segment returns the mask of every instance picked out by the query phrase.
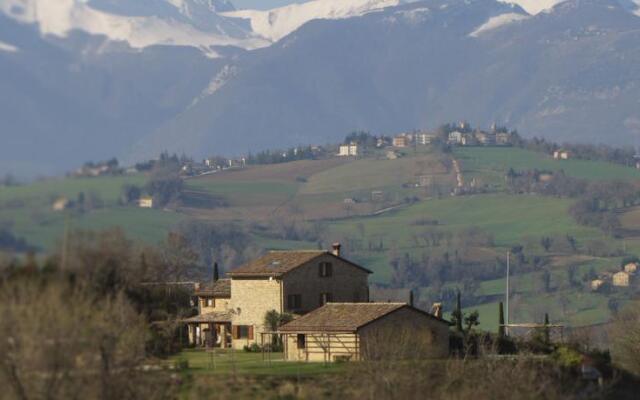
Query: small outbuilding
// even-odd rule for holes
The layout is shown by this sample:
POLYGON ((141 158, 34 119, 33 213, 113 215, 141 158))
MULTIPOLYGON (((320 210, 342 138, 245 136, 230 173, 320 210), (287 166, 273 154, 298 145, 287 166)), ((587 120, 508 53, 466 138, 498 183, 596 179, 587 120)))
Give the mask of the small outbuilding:
POLYGON ((591 281, 591 290, 593 291, 597 291, 601 289, 604 286, 605 282, 605 281, 601 279, 596 279, 591 281))
POLYGON ((614 274, 612 279, 613 285, 613 286, 622 287, 628 287, 630 284, 630 274, 624 271, 621 271, 614 274))
POLYGON ((627 263, 624 267, 624 271, 628 273, 632 274, 636 273, 638 268, 638 264, 634 262, 630 262, 632 263, 627 263))
POLYGON ((285 360, 291 361, 331 362, 338 361, 352 361, 369 359, 443 358, 449 354, 449 322, 405 303, 328 303, 323 306, 281 327, 279 333, 283 335, 285 360))

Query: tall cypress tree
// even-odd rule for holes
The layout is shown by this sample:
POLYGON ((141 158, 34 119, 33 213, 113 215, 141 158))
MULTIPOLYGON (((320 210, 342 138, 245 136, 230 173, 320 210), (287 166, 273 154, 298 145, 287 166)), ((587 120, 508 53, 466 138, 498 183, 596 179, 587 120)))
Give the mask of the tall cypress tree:
POLYGON ((219 279, 219 275, 218 262, 214 263, 213 278, 214 283, 218 281, 219 279))
POLYGON ((505 319, 503 302, 499 302, 499 323, 498 334, 501 339, 505 337, 506 335, 505 319))
POLYGON ((457 294, 456 307, 456 312, 455 310, 456 316, 456 327, 457 331, 461 333, 463 332, 462 319, 461 299, 461 295, 459 290, 457 294))
POLYGON ((545 313, 544 326, 544 335, 545 345, 549 345, 550 343, 550 331, 549 327, 550 323, 549 321, 549 317, 548 313, 545 313))

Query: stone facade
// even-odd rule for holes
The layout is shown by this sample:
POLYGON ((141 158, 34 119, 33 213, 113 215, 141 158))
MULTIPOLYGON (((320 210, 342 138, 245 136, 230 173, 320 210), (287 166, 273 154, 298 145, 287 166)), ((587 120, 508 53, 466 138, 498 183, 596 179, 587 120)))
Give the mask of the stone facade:
POLYGON ((280 313, 288 313, 303 314, 322 306, 321 300, 336 302, 368 302, 368 272, 330 254, 330 252, 298 267, 280 277, 234 277, 231 281, 232 300, 230 304, 233 311, 233 326, 250 326, 247 337, 240 337, 234 332, 233 348, 240 349, 253 343, 262 343, 262 333, 268 333, 268 329, 264 325, 264 319, 267 312, 274 310, 280 313), (330 276, 320 277, 320 263, 330 264, 331 271, 330 276), (300 307, 291 307, 290 296, 299 296, 300 307))
POLYGON ((313 310, 323 305, 320 301, 322 294, 329 294, 328 302, 369 302, 368 283, 368 273, 339 258, 327 254, 290 272, 283 277, 284 292, 283 296, 284 308, 286 312, 303 314, 313 310), (287 300, 292 295, 300 295, 301 304, 299 308, 295 309, 290 308, 287 300), (331 275, 324 277, 320 276, 320 263, 328 263, 331 267, 331 275))
POLYGON ((282 290, 282 280, 271 277, 248 277, 244 278, 233 278, 231 281, 232 300, 231 305, 233 312, 232 322, 234 329, 233 347, 241 350, 244 346, 261 340, 260 333, 265 332, 264 323, 265 314, 269 311, 274 310, 282 314, 283 309, 282 290), (237 329, 238 326, 248 327, 245 335, 237 329))
POLYGON ((369 302, 368 277, 370 272, 335 255, 339 253, 339 246, 336 253, 324 251, 272 252, 233 271, 224 296, 217 296, 212 290, 199 292, 199 317, 191 320, 192 334, 196 343, 202 343, 202 333, 206 329, 210 332, 215 328, 222 336, 230 331, 232 348, 239 349, 254 343, 262 344, 269 341, 270 337, 261 335, 270 331, 264 324, 265 316, 270 311, 274 310, 279 313, 305 314, 329 302, 369 302), (204 319, 205 323, 198 325, 200 319, 204 319))

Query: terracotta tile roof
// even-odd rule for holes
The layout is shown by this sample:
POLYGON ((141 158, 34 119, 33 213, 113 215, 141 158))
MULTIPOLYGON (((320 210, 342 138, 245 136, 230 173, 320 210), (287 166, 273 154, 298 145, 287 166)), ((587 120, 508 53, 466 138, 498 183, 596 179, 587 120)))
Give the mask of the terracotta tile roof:
POLYGON ((228 275, 232 277, 249 276, 278 276, 283 275, 323 255, 329 255, 340 259, 368 273, 372 272, 356 264, 344 259, 337 257, 330 252, 318 250, 305 250, 303 251, 272 251, 257 259, 229 272, 228 275))
POLYGON ((410 307, 405 303, 327 303, 326 305, 311 312, 281 327, 279 331, 286 332, 313 332, 317 331, 334 332, 355 332, 359 328, 392 312, 404 307, 410 307))
POLYGON ((221 279, 216 282, 205 283, 201 284, 199 289, 195 291, 195 296, 210 296, 218 298, 231 298, 231 284, 230 279, 221 279))
POLYGON ((232 316, 230 312, 212 312, 208 313, 199 315, 183 320, 183 322, 188 323, 202 323, 225 322, 231 322, 232 316))

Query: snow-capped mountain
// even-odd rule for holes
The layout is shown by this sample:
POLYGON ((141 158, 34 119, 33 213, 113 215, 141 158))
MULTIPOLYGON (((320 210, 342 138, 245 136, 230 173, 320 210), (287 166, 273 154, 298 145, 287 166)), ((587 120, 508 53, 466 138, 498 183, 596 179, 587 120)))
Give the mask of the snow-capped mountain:
POLYGON ((547 11, 551 9, 556 5, 566 0, 498 0, 504 3, 514 4, 519 6, 531 15, 535 15, 543 11, 547 11))
POLYGON ((228 0, 0 0, 0 137, 0 173, 34 174, 59 172, 83 162, 117 156, 133 162, 168 150, 198 156, 338 140, 354 128, 386 134, 408 129, 433 127, 442 122, 464 118, 475 124, 504 123, 526 134, 548 136, 558 140, 628 143, 632 132, 625 122, 640 119, 637 106, 640 95, 640 0, 317 0, 264 12, 236 11, 228 0))
POLYGON ((243 10, 224 13, 223 15, 242 18, 250 21, 253 32, 275 42, 299 28, 306 23, 312 20, 323 19, 339 19, 350 18, 381 10, 385 8, 411 2, 407 0, 315 0, 307 2, 283 7, 265 11, 251 10, 243 10))
POLYGON ((233 6, 225 0, 51 0, 0 0, 0 12, 15 20, 25 24, 35 24, 42 34, 65 38, 74 30, 94 35, 101 35, 113 41, 125 42, 133 48, 139 49, 154 45, 166 45, 189 46, 200 48, 211 56, 217 56, 213 46, 233 46, 246 49, 253 49, 266 46, 269 42, 252 34, 248 26, 240 20, 221 16, 217 12, 233 10, 233 6))

